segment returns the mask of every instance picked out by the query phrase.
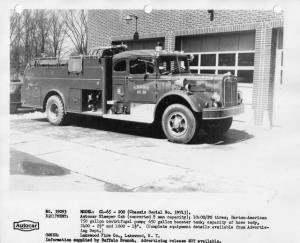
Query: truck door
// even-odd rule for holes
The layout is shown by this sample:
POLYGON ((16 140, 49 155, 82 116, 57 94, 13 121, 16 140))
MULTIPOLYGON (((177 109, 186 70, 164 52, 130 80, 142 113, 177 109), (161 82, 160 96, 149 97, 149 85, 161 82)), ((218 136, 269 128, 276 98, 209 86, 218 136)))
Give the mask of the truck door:
POLYGON ((125 100, 129 102, 146 103, 156 103, 157 95, 156 91, 157 79, 155 68, 154 64, 151 58, 136 58, 129 60, 129 69, 125 78, 125 100))
POLYGON ((113 100, 121 102, 124 101, 125 97, 125 84, 127 76, 127 59, 122 59, 120 60, 119 60, 113 64, 113 69, 112 73, 113 79, 112 92, 112 96, 113 100))

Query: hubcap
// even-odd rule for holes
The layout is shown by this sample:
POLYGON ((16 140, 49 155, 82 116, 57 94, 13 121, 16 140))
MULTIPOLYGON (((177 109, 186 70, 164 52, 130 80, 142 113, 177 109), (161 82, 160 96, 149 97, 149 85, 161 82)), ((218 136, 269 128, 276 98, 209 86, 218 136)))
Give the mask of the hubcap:
POLYGON ((58 110, 58 106, 55 104, 51 104, 49 111, 48 115, 49 114, 50 119, 54 120, 57 119, 57 118, 59 114, 58 110))
POLYGON ((167 126, 170 133, 174 136, 181 136, 186 133, 188 127, 187 122, 187 120, 184 114, 180 112, 174 112, 170 114, 168 118, 168 122, 167 126))

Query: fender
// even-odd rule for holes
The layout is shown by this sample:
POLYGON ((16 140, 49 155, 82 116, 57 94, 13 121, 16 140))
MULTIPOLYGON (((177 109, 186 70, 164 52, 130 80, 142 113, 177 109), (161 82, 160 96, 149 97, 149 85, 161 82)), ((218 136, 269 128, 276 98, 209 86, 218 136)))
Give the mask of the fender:
POLYGON ((158 107, 166 100, 170 98, 181 98, 185 100, 190 106, 194 112, 202 112, 202 106, 203 102, 199 96, 194 94, 189 94, 185 91, 181 90, 172 90, 166 93, 161 97, 160 98, 157 103, 154 112, 155 115, 158 107))
POLYGON ((48 95, 51 93, 55 93, 59 95, 63 102, 63 106, 64 106, 65 113, 67 112, 66 109, 66 104, 64 95, 58 90, 56 89, 52 89, 50 90, 49 90, 43 98, 43 108, 42 106, 43 110, 45 108, 46 110, 46 105, 47 99, 52 95, 48 95))

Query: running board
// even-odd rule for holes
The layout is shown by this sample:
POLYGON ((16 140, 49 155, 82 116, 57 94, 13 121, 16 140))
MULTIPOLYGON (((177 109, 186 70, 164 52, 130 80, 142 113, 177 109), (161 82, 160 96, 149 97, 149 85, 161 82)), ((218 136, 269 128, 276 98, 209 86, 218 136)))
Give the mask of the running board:
POLYGON ((153 117, 154 116, 146 118, 148 117, 139 116, 130 114, 106 114, 101 117, 108 119, 120 120, 127 121, 143 123, 151 124, 154 121, 153 117))
POLYGON ((144 104, 132 103, 130 107, 130 110, 131 114, 104 114, 101 108, 96 111, 85 111, 80 113, 80 114, 93 116, 102 117, 108 119, 120 120, 127 121, 143 123, 151 124, 154 120, 154 114, 155 104, 144 104))

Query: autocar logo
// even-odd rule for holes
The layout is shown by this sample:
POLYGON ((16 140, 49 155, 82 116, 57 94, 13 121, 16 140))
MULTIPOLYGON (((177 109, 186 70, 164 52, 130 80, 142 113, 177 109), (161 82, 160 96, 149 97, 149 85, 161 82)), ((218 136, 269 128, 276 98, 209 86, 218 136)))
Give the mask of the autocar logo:
POLYGON ((21 220, 23 221, 14 222, 13 224, 13 228, 14 230, 27 231, 39 230, 39 222, 35 222, 30 220, 21 220))

